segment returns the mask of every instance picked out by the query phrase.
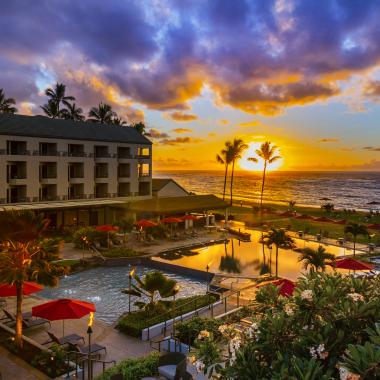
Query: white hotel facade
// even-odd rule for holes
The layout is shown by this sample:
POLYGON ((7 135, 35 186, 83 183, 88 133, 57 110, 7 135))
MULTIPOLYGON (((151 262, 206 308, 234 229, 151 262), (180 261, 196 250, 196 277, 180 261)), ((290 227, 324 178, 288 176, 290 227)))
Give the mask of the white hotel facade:
POLYGON ((52 119, 41 116, 7 115, 0 115, 0 207, 4 209, 28 209, 46 213, 56 226, 106 223, 113 222, 128 202, 152 198, 152 142, 134 129, 127 127, 52 119))

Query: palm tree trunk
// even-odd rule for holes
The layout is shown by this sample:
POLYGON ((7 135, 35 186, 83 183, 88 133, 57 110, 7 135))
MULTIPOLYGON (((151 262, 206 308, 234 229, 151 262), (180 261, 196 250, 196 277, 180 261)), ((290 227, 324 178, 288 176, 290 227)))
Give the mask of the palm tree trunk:
POLYGON ((265 160, 264 164, 263 175, 262 181, 262 185, 260 201, 260 209, 262 209, 263 197, 265 181, 266 173, 266 169, 267 163, 265 160))
POLYGON ((225 200, 226 187, 227 181, 228 165, 226 162, 225 168, 224 181, 223 196, 223 200, 225 200))
POLYGON ((16 317, 15 338, 15 342, 16 346, 21 348, 22 346, 22 306, 23 294, 22 283, 17 282, 16 285, 16 317))
POLYGON ((235 160, 233 160, 232 165, 231 179, 230 186, 230 206, 232 206, 233 202, 233 184, 234 172, 234 168, 235 160))
POLYGON ((278 246, 276 246, 276 277, 278 277, 278 246))

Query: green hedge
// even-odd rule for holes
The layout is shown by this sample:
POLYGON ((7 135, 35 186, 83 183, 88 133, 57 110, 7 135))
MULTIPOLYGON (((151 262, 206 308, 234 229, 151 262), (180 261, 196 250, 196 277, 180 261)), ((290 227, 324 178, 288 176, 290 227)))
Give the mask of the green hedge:
POLYGON ((145 310, 136 311, 121 317, 117 324, 117 328, 122 332, 128 335, 136 337, 140 337, 143 329, 165 321, 177 316, 181 315, 207 305, 213 303, 217 300, 215 296, 202 295, 196 296, 178 299, 172 303, 171 308, 176 310, 175 314, 170 314, 170 308, 165 310, 162 305, 158 304, 155 309, 148 314, 145 310), (181 309, 180 306, 184 306, 181 309))
POLYGON ((140 255, 140 253, 130 248, 118 247, 117 247, 101 253, 103 256, 108 258, 112 258, 131 257, 135 257, 140 255))
POLYGON ((121 373, 124 380, 136 380, 140 379, 144 377, 152 377, 158 375, 158 367, 159 353, 155 352, 145 357, 140 358, 136 359, 127 359, 120 362, 115 366, 107 370, 102 374, 94 379, 97 380, 110 380, 111 375, 121 373))

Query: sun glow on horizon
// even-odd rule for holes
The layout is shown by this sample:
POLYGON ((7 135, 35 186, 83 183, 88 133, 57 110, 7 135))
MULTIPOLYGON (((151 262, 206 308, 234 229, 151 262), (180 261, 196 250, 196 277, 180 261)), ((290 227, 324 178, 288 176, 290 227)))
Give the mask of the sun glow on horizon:
MULTIPOLYGON (((242 157, 239 161, 239 165, 241 169, 245 170, 254 171, 262 171, 264 167, 264 161, 256 155, 256 150, 260 149, 262 142, 248 142, 248 149, 243 153, 242 157), (254 162, 249 160, 250 157, 254 157, 258 159, 258 162, 254 162)), ((280 159, 267 166, 267 171, 271 171, 278 170, 283 164, 283 158, 281 157, 280 159)), ((277 149, 277 154, 281 156, 281 152, 277 149)))

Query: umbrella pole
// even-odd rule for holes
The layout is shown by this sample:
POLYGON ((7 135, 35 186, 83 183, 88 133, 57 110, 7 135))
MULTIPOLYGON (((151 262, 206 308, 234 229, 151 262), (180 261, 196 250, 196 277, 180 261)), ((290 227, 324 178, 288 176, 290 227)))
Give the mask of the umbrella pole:
POLYGON ((65 336, 64 329, 64 318, 62 321, 62 326, 63 330, 61 331, 63 331, 62 336, 63 338, 65 336))

